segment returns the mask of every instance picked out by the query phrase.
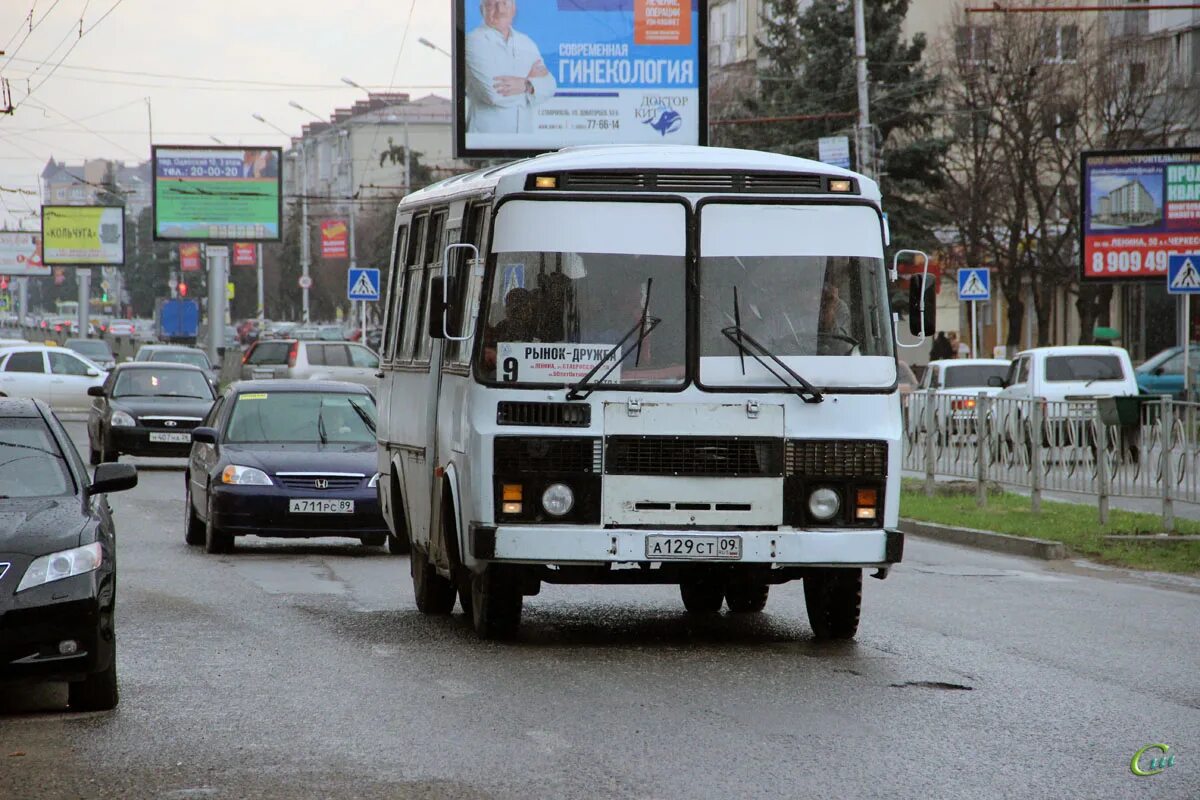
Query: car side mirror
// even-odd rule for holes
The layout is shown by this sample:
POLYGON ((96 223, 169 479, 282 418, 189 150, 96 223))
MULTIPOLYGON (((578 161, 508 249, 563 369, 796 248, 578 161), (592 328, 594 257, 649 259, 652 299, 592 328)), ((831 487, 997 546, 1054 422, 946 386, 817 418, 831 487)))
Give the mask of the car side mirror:
POLYGON ((89 368, 86 372, 87 377, 100 377, 100 372, 94 369, 89 368))
POLYGON ((449 304, 443 299, 446 292, 445 278, 441 276, 431 277, 429 299, 429 306, 427 320, 428 335, 434 339, 446 339, 443 320, 449 304))
POLYGON ((136 468, 132 465, 115 463, 99 464, 95 469, 92 482, 86 489, 88 496, 92 496, 128 490, 134 488, 138 482, 138 476, 136 468))
POLYGON ((105 397, 105 392, 103 386, 97 385, 87 387, 87 395, 91 397, 105 397))
POLYGON ((1152 372, 1153 375, 1158 376, 1165 374, 1165 368, 1162 366, 1157 366, 1152 372))
POLYGON ((192 430, 191 434, 192 442, 209 444, 213 445, 217 444, 218 434, 215 428, 207 427, 197 427, 192 430))
POLYGON ((1005 381, 1003 377, 997 376, 992 376, 987 379, 987 384, 989 387, 1002 388, 1005 386, 1005 381))

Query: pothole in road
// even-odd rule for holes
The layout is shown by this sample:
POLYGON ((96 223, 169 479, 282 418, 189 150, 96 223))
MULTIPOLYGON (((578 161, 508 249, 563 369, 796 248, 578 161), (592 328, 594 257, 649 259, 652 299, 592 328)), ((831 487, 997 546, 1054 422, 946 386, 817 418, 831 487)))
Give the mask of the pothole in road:
POLYGON ((920 688, 942 690, 972 691, 973 687, 961 684, 939 681, 907 681, 899 683, 893 683, 889 685, 893 688, 920 688))

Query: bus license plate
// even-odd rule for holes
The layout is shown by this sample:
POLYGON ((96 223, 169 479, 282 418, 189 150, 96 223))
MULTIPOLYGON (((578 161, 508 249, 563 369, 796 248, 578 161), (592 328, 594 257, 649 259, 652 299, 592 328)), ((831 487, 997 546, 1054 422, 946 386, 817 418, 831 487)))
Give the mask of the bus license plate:
POLYGON ((648 560, 656 561, 675 560, 740 560, 742 556, 742 541, 740 536, 683 536, 651 535, 646 537, 646 556, 648 560))
POLYGON ((354 514, 354 501, 349 500, 299 499, 289 499, 289 512, 294 513, 329 514, 354 514))

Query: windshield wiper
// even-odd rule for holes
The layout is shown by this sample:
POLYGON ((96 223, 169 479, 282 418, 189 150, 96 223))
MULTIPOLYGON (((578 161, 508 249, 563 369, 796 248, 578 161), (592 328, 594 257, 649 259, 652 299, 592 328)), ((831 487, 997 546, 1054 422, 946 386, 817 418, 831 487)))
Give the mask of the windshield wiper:
POLYGON ((734 285, 734 325, 722 329, 721 333, 732 342, 737 349, 742 361, 742 373, 745 374, 744 355, 749 355, 753 358, 774 377, 806 403, 814 404, 823 402, 823 394, 805 379, 743 329, 741 325, 740 305, 737 285, 734 285), (764 360, 764 356, 780 367, 800 385, 796 386, 792 384, 782 375, 777 372, 764 360))
POLYGON ((369 414, 360 406, 352 400, 348 400, 348 403, 372 433, 376 433, 376 423, 371 419, 369 414))
POLYGON ((327 444, 328 440, 327 433, 323 417, 323 398, 319 404, 318 417, 318 431, 320 439, 320 443, 323 445, 327 444))
POLYGON ((662 320, 648 315, 653 278, 646 281, 646 293, 641 318, 584 376, 579 382, 570 385, 565 397, 567 401, 585 399, 601 385, 605 380, 631 353, 636 351, 635 365, 640 363, 643 342, 662 320), (639 330, 641 331, 634 344, 609 366, 608 370, 597 380, 592 382, 594 376, 623 346, 626 341, 639 330))

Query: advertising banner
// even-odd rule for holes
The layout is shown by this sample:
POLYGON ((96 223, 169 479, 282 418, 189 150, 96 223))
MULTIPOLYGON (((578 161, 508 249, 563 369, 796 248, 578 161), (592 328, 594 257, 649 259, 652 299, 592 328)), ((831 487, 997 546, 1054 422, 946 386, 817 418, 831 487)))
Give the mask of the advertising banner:
POLYGON ((178 245, 179 253, 180 270, 183 272, 193 272, 201 270, 200 244, 183 244, 178 245))
POLYGON ((282 197, 281 184, 281 148, 153 146, 153 184, 154 232, 155 240, 182 241, 279 241, 281 236, 282 197))
POLYGON ((233 250, 232 262, 234 266, 257 266, 258 257, 257 252, 258 245, 253 243, 234 243, 233 250))
POLYGON ((1082 276, 1084 280, 1164 280, 1170 255, 1200 252, 1200 148, 1183 149, 1089 152, 1083 153, 1081 182, 1083 215, 1081 252, 1083 257, 1082 276))
POLYGON ((43 264, 41 248, 41 234, 33 232, 0 232, 0 275, 21 276, 47 276, 51 274, 51 269, 43 264))
POLYGON ((506 0, 455 0, 455 148, 457 157, 515 156, 558 149, 565 146, 604 143, 641 143, 704 144, 706 140, 706 0, 542 0, 517 3, 506 0))
POLYGON ((42 221, 43 263, 47 265, 80 266, 122 266, 124 262, 124 206, 42 206, 42 221))
POLYGON ((323 259, 345 259, 349 257, 349 231, 346 220, 323 220, 320 225, 321 235, 321 254, 323 259))

